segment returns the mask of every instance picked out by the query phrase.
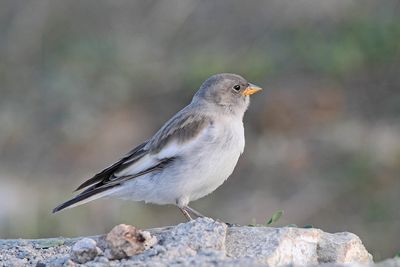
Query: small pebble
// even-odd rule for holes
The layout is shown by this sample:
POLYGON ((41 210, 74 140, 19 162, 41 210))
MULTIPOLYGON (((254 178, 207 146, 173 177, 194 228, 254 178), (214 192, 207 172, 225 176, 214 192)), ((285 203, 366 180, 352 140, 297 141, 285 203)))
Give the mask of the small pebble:
POLYGON ((101 251, 97 248, 96 243, 97 242, 92 239, 88 238, 83 238, 74 244, 71 250, 71 259, 76 262, 81 263, 85 263, 94 259, 101 251))

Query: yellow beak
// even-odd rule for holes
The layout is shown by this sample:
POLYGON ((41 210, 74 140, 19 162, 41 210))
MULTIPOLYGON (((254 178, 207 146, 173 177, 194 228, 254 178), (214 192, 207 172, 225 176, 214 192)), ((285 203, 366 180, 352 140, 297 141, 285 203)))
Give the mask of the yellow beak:
POLYGON ((243 95, 248 96, 258 92, 262 90, 262 88, 260 88, 260 87, 253 84, 249 84, 249 85, 242 93, 243 95))

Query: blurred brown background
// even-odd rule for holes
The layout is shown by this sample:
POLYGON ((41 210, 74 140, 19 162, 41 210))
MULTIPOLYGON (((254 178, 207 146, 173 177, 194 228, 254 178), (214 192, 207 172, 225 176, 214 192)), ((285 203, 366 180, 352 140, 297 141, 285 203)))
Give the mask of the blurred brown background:
POLYGON ((72 196, 72 191, 83 181, 124 154, 151 135, 171 116, 190 101, 192 95, 208 76, 221 72, 234 72, 263 87, 264 92, 253 97, 251 106, 245 117, 246 149, 230 179, 214 193, 191 205, 212 217, 243 224, 263 223, 277 210, 283 209, 286 213, 277 225, 296 224, 300 226, 309 223, 326 231, 350 231, 359 235, 376 259, 392 256, 400 250, 400 70, 400 1, 320 1, 316 0, 234 1, 107 1, 103 0, 73 1, 9 1, 0 2, 0 238, 34 238, 63 235, 68 236, 99 234, 108 230, 117 223, 127 223, 146 228, 175 224, 185 220, 176 208, 113 200, 101 200, 53 215, 51 209, 72 196))

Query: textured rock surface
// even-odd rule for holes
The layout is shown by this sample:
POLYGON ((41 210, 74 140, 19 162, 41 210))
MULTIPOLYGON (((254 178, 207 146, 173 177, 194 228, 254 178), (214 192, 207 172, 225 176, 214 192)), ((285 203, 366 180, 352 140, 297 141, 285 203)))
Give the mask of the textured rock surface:
POLYGON ((157 243, 157 239, 148 232, 139 230, 134 227, 129 225, 122 224, 114 227, 105 237, 106 238, 101 238, 100 246, 103 248, 105 256, 109 259, 121 259, 129 257, 140 253, 149 248, 157 243))
POLYGON ((375 265, 374 267, 400 267, 400 257, 395 257, 397 258, 388 259, 383 261, 376 264, 375 265))
POLYGON ((288 227, 280 228, 258 227, 232 227, 228 232, 226 246, 227 254, 232 257, 241 257, 248 256, 253 258, 257 258, 259 262, 273 266, 285 265, 293 263, 297 265, 317 265, 323 263, 336 263, 340 264, 349 263, 359 263, 366 264, 372 262, 372 257, 366 250, 361 241, 356 235, 349 233, 342 233, 332 234, 326 233, 318 229, 308 229, 288 227))
POLYGON ((102 253, 100 249, 96 246, 96 242, 92 239, 88 238, 84 238, 78 241, 72 246, 70 254, 73 261, 80 263, 85 263, 93 259, 98 255, 102 253))
MULTIPOLYGON (((223 223, 217 222, 208 218, 203 218, 171 227, 140 231, 131 226, 125 225, 116 226, 108 235, 79 239, 16 240, 0 240, 0 266, 78 266, 178 266, 285 266, 289 265, 306 266, 317 265, 327 263, 331 266, 345 264, 351 264, 355 266, 367 266, 372 264, 372 258, 366 250, 358 237, 350 233, 329 234, 318 229, 255 227, 238 226, 228 227, 223 223)), ((391 260, 390 266, 400 266, 399 261, 391 260)))

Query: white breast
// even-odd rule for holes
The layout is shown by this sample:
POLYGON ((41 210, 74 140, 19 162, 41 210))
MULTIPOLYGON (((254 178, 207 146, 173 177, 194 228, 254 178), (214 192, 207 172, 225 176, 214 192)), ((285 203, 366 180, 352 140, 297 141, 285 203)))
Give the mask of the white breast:
POLYGON ((232 173, 236 165, 238 160, 244 149, 245 141, 243 124, 241 120, 226 120, 216 125, 213 134, 215 142, 205 143, 202 149, 198 151, 199 153, 197 160, 197 168, 192 171, 192 177, 187 185, 189 201, 195 200, 204 196, 212 192, 224 182, 232 173), (201 170, 200 172, 196 172, 196 170, 201 170))

